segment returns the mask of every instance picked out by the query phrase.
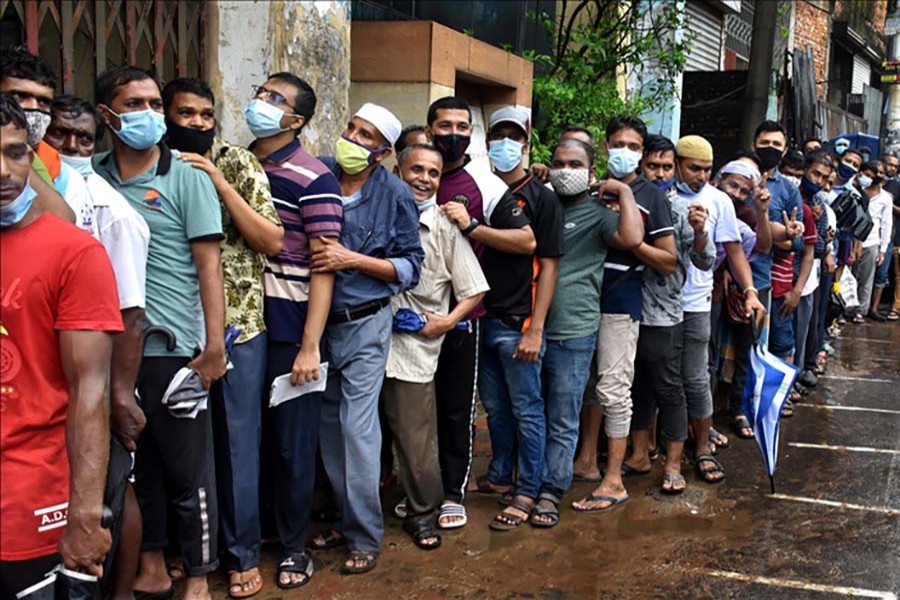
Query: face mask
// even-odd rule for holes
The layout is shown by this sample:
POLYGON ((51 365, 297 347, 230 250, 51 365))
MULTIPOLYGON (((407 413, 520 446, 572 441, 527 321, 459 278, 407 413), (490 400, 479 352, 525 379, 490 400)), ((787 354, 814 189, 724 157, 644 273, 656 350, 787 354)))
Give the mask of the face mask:
POLYGON ((123 143, 136 150, 145 150, 157 144, 166 132, 166 128, 164 115, 151 109, 117 114, 110 110, 109 112, 120 119, 120 130, 112 130, 123 143))
POLYGON ((797 187, 801 186, 800 185, 800 179, 794 176, 786 175, 782 175, 782 176, 785 180, 789 181, 797 187))
POLYGON ((845 181, 849 180, 857 174, 858 170, 851 165, 843 162, 839 164, 838 171, 838 177, 845 181))
POLYGON ((642 157, 640 152, 633 151, 627 148, 616 148, 614 149, 609 149, 608 168, 613 177, 618 178, 623 178, 635 172, 642 157))
POLYGON ((428 199, 422 202, 416 202, 417 208, 419 213, 423 212, 429 208, 436 206, 436 194, 428 199))
POLYGON ((768 171, 777 166, 781 160, 783 155, 782 151, 777 148, 770 146, 762 147, 755 149, 756 153, 759 158, 761 171, 768 171))
POLYGON ((36 194, 27 181, 25 187, 17 198, 8 204, 0 206, 0 227, 4 228, 12 226, 20 222, 28 212, 32 205, 36 194))
POLYGON ((568 197, 572 197, 577 196, 589 189, 590 171, 586 168, 561 168, 559 169, 551 169, 549 173, 549 178, 552 186, 558 195, 568 197))
POLYGON ((343 136, 337 141, 335 158, 343 171, 348 174, 353 175, 360 173, 375 162, 374 155, 379 152, 386 150, 387 146, 374 149, 370 149, 343 136))
POLYGON ((32 147, 36 147, 42 140, 48 127, 51 122, 51 117, 50 113, 37 109, 24 109, 27 123, 27 144, 32 147))
POLYGON ((872 178, 862 174, 858 174, 856 178, 858 183, 863 189, 867 189, 873 185, 873 180, 872 178))
POLYGON ((491 141, 489 143, 489 158, 494 167, 500 172, 507 173, 513 170, 522 160, 523 144, 509 138, 491 141))
POLYGON ((470 143, 470 136, 458 134, 436 134, 432 136, 432 143, 442 156, 444 163, 452 163, 460 160, 464 155, 470 143))
POLYGON ((659 189, 665 192, 669 190, 675 185, 676 181, 675 176, 667 180, 654 180, 652 183, 659 189))
POLYGON ((801 179, 800 186, 801 188, 807 195, 812 196, 821 191, 821 185, 815 183, 810 180, 804 175, 801 179))
POLYGON ((847 142, 839 142, 835 144, 835 151, 839 156, 843 154, 849 147, 849 143, 847 142))
POLYGON ((281 119, 287 114, 283 110, 260 99, 253 99, 247 106, 244 111, 245 118, 252 134, 257 138, 265 138, 270 137, 287 130, 281 127, 281 119))
POLYGON ((210 148, 213 142, 216 132, 215 126, 208 130, 200 130, 192 128, 180 126, 170 119, 166 117, 166 125, 167 129, 166 138, 167 144, 172 148, 184 152, 194 153, 204 155, 210 148))
POLYGON ((60 157, 63 163, 64 163, 80 173, 84 178, 92 174, 93 174, 92 157, 70 156, 61 154, 60 157))

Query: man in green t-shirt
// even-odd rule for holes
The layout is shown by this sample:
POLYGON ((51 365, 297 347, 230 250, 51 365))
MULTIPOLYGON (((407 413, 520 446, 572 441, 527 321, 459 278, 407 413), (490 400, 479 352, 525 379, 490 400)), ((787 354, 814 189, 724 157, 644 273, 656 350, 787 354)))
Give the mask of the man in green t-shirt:
POLYGON ((548 175, 563 208, 563 237, 566 253, 559 263, 557 287, 566 292, 555 296, 549 312, 545 331, 546 347, 542 368, 545 402, 548 418, 548 433, 540 494, 531 519, 532 526, 552 527, 559 522, 559 503, 572 481, 581 405, 595 347, 600 319, 600 297, 604 263, 609 246, 628 251, 640 244, 643 234, 642 220, 629 186, 613 179, 603 181, 598 189, 599 196, 618 196, 619 215, 589 196, 590 173, 594 160, 594 148, 580 140, 566 139, 558 143, 548 175))

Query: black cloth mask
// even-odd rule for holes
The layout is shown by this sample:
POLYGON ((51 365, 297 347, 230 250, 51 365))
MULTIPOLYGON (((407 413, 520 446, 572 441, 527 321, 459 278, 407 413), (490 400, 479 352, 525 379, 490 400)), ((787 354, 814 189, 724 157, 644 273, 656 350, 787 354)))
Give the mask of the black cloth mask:
POLYGON ((200 130, 192 128, 180 126, 167 117, 166 122, 167 129, 166 134, 166 141, 168 146, 181 152, 187 152, 203 155, 211 148, 216 132, 216 128, 214 127, 208 130, 200 130))
POLYGON ((470 143, 470 136, 458 134, 433 134, 432 139, 433 145, 441 155, 445 163, 452 163, 461 159, 465 153, 470 143))
POLYGON ((755 151, 760 161, 760 166, 762 171, 768 171, 777 166, 781 161, 783 154, 782 150, 770 146, 758 148, 755 151))

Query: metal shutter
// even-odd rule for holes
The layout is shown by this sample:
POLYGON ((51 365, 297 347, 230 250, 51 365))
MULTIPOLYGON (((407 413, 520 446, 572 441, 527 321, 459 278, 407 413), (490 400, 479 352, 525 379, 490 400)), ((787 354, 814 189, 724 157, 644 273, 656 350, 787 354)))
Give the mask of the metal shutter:
POLYGON ((858 55, 854 55, 853 60, 852 84, 850 93, 857 94, 863 93, 864 87, 869 85, 871 81, 871 66, 866 59, 858 55))
POLYGON ((692 48, 687 57, 685 71, 720 71, 723 52, 722 43, 723 21, 722 15, 708 8, 706 4, 698 1, 689 1, 686 6, 686 30, 694 36, 692 48))

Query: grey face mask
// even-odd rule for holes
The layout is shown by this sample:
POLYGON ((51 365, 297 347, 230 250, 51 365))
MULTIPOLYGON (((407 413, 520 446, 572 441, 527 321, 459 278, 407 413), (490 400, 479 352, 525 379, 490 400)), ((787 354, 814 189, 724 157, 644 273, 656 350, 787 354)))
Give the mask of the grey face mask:
POLYGON ((51 117, 50 113, 37 109, 25 109, 24 111, 27 123, 27 144, 33 148, 37 146, 42 140, 51 121, 51 117))

